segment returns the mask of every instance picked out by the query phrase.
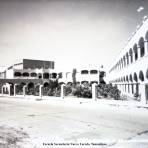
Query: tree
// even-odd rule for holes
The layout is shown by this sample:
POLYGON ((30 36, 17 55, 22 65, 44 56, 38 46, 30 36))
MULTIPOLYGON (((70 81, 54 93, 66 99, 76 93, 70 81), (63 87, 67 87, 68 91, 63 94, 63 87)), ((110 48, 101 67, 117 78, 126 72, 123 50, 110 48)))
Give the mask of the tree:
POLYGON ((73 84, 76 85, 76 76, 77 70, 75 69, 73 69, 72 76, 73 84))

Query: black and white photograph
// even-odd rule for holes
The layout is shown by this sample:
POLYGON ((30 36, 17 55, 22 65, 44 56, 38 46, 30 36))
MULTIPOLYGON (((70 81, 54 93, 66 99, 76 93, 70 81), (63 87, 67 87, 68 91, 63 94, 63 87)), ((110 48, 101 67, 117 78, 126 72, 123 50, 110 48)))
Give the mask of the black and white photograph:
POLYGON ((0 0, 0 148, 148 148, 148 0, 0 0))

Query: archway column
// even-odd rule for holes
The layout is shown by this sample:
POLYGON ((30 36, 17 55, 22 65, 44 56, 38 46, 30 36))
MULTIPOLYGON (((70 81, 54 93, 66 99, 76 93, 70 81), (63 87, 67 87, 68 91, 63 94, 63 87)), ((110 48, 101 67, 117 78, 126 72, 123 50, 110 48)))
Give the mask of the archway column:
POLYGON ((19 84, 14 84, 14 96, 16 96, 16 86, 19 84))
POLYGON ((61 98, 64 99, 64 90, 65 84, 62 84, 61 87, 61 98))
POLYGON ((133 58, 133 64, 136 60, 135 59, 135 51, 133 51, 133 56, 132 54, 133 58))
POLYGON ((133 85, 134 85, 132 81, 130 84, 129 91, 130 89, 130 95, 132 98, 134 93, 133 90, 133 85), (132 94, 132 92, 133 92, 133 93, 132 94))
POLYGON ((8 88, 8 95, 9 97, 11 93, 10 86, 12 84, 6 83, 6 88, 8 88))
POLYGON ((2 85, 1 91, 3 96, 4 92, 3 90, 5 85, 2 85))
POLYGON ((138 61, 141 57, 141 51, 140 46, 137 47, 138 59, 137 59, 138 61))
POLYGON ((43 85, 40 85, 39 88, 39 95, 42 99, 42 91, 43 85))
POLYGON ((95 101, 97 101, 97 89, 96 88, 97 84, 95 83, 93 83, 92 86, 92 99, 95 101))
POLYGON ((24 85, 23 88, 23 94, 25 98, 26 92, 27 85, 24 85))
POLYGON ((146 102, 146 98, 145 93, 146 95, 145 87, 145 83, 143 82, 142 81, 139 85, 139 96, 140 102, 145 104, 146 102))
POLYGON ((131 97, 132 93, 132 85, 130 81, 129 86, 129 94, 131 97))
POLYGON ((129 54, 129 65, 133 63, 134 61, 134 52, 132 50, 129 54), (132 59, 132 63, 131 61, 132 59))
POLYGON ((148 41, 145 41, 144 43, 145 55, 148 55, 148 41))
POLYGON ((127 91, 127 85, 125 81, 124 86, 124 92, 126 95, 127 91))
POLYGON ((124 93, 124 83, 122 83, 122 93, 124 93))
POLYGON ((122 91, 124 94, 124 83, 122 83, 122 91))

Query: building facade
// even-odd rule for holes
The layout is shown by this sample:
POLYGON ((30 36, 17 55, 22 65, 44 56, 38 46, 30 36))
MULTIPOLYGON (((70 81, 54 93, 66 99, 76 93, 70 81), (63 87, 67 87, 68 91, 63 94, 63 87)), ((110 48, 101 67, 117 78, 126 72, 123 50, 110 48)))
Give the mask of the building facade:
POLYGON ((56 81, 59 77, 59 73, 55 72, 54 66, 54 62, 52 61, 45 61, 28 59, 24 59, 0 71, 0 93, 12 95, 15 93, 14 90, 21 90, 19 94, 21 94, 23 93, 23 89, 25 86, 26 90, 26 91, 33 90, 37 89, 39 92, 39 87, 41 86, 45 87, 50 84, 51 80, 56 81))
POLYGON ((144 103, 148 103, 148 19, 144 19, 146 20, 143 20, 142 24, 137 27, 137 29, 132 35, 129 39, 126 45, 121 51, 109 70, 108 74, 108 78, 109 82, 115 85, 120 89, 121 93, 130 97, 134 99, 136 98, 140 101, 144 103))
MULTIPOLYGON (((88 67, 86 68, 80 68, 76 69, 76 82, 78 82, 82 84, 82 83, 86 82, 90 84, 95 83, 99 84, 101 79, 103 81, 105 77, 106 74, 102 66, 101 68, 95 67, 88 67)), ((73 76, 72 77, 73 73, 71 72, 67 72, 66 75, 65 82, 73 82, 72 78, 73 76)))

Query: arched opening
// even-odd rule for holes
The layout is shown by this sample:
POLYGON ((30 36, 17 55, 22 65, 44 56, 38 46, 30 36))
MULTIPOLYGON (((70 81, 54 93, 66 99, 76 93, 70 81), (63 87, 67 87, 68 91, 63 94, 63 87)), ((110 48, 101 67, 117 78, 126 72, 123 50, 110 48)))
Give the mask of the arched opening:
POLYGON ((132 92, 131 92, 133 95, 134 91, 134 85, 132 83, 131 86, 132 92))
POLYGON ((8 83, 10 86, 10 95, 14 95, 14 83, 10 82, 8 83))
POLYGON ((83 70, 82 69, 81 74, 88 74, 90 72, 87 70, 83 70))
POLYGON ((144 81, 144 75, 142 71, 140 71, 139 74, 139 79, 142 81, 144 81))
POLYGON ((42 74, 40 73, 38 73, 38 78, 41 79, 42 79, 42 74))
POLYGON ((52 73, 51 76, 51 78, 56 79, 57 77, 57 73, 52 73))
POLYGON ((141 37, 138 44, 140 48, 140 56, 143 57, 145 53, 144 43, 144 39, 145 38, 141 37))
POLYGON ((148 32, 147 30, 145 37, 145 45, 146 43, 145 49, 146 47, 145 51, 148 52, 148 32))
POLYGON ((63 73, 61 72, 59 73, 58 74, 58 78, 63 78, 63 73))
POLYGON ((126 60, 125 56, 123 56, 123 60, 124 68, 126 65, 126 60))
POLYGON ((98 74, 98 70, 90 70, 90 74, 98 74))
POLYGON ((130 82, 133 82, 133 79, 131 73, 129 77, 130 82))
POLYGON ((136 73, 134 73, 133 80, 134 78, 135 82, 138 82, 138 78, 136 73))
POLYGON ((147 68, 146 75, 147 80, 148 78, 148 70, 147 68))
POLYGON ((90 82, 86 81, 81 81, 81 84, 87 83, 88 84, 90 82))
POLYGON ((116 65, 116 71, 118 68, 118 62, 116 65))
POLYGON ((16 94, 21 95, 23 95, 23 87, 27 84, 23 82, 19 83, 21 84, 16 85, 16 94))
POLYGON ((22 76, 21 72, 14 72, 14 77, 18 77, 22 76))
POLYGON ((43 86, 45 87, 49 87, 50 86, 48 82, 45 82, 43 86))
POLYGON ((30 95, 34 95, 35 86, 33 82, 29 82, 31 83, 28 83, 27 88, 27 94, 30 95))
POLYGON ((70 82, 67 82, 67 85, 72 85, 74 83, 70 82))
MULTIPOLYGON (((133 83, 131 83, 130 85, 129 83, 128 90, 129 88, 129 94, 131 90, 132 95, 133 93, 133 83), (131 88, 131 89, 130 90, 130 88, 131 88)), ((133 82, 133 79, 131 73, 129 76, 129 82, 133 82)))
POLYGON ((133 61, 133 52, 131 47, 129 51, 130 60, 131 64, 133 61))
POLYGON ((129 80, 127 75, 126 78, 127 83, 129 80))
POLYGON ((119 82, 121 82, 121 79, 119 77, 119 82))
POLYGON ((62 84, 66 84, 63 82, 59 82, 60 87, 62 84))
POLYGON ((35 83, 31 82, 29 84, 28 82, 27 88, 29 89, 34 88, 34 84, 35 83))
POLYGON ((126 56, 127 66, 129 63, 129 55, 127 51, 126 56))
POLYGON ((27 72, 25 72, 21 75, 23 75, 23 77, 29 77, 29 73, 27 72))
POLYGON ((148 32, 147 30, 145 37, 146 41, 148 41, 148 32))
POLYGON ((48 82, 45 82, 43 86, 43 93, 45 96, 49 94, 49 90, 50 86, 48 82))
POLYGON ((49 79, 49 73, 44 73, 43 76, 44 79, 49 79))
POLYGON ((121 57, 121 68, 123 68, 123 59, 121 57))
POLYGON ((123 81, 122 76, 120 79, 122 83, 123 81))
POLYGON ((90 84, 91 85, 95 83, 95 84, 99 84, 98 83, 97 81, 91 81, 90 84))
POLYGON ((135 83, 136 87, 135 92, 134 91, 135 94, 133 95, 137 97, 139 94, 139 89, 138 78, 136 73, 134 73, 134 77, 132 78, 136 81, 136 85, 135 83))
POLYGON ((35 87, 35 95, 38 96, 39 96, 40 86, 40 84, 37 84, 35 87))
POLYGON ((33 72, 33 73, 30 74, 31 77, 37 77, 37 74, 33 72))
POLYGON ((125 75, 123 78, 124 83, 126 80, 125 75))
POLYGON ((137 44, 134 44, 133 49, 135 57, 135 62, 138 58, 138 51, 137 44))
POLYGON ((119 69, 121 69, 121 61, 119 59, 119 69))

